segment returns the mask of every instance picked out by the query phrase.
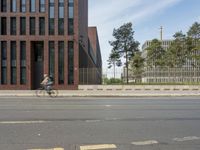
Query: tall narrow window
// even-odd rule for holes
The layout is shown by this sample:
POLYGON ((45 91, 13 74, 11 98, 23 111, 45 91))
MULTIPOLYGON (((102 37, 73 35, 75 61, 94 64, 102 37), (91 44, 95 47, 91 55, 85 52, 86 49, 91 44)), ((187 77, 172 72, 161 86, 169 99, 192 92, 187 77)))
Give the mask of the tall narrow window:
POLYGON ((58 54, 59 52, 58 57, 59 57, 58 60, 59 61, 58 68, 59 74, 58 72, 59 78, 58 76, 59 82, 59 84, 64 84, 64 42, 63 41, 59 41, 58 44, 58 50, 59 50, 58 54))
POLYGON ((74 0, 69 0, 68 7, 68 33, 69 35, 73 35, 74 31, 74 0))
POLYGON ((36 12, 36 0, 30 0, 30 12, 36 12))
POLYGON ((16 17, 11 17, 10 26, 10 34, 12 35, 16 35, 16 17))
POLYGON ((74 84, 74 43, 71 41, 69 41, 68 44, 68 84, 70 85, 74 84))
POLYGON ((20 12, 26 12, 26 0, 20 0, 20 12))
POLYGON ((21 41, 20 44, 20 84, 26 84, 26 42, 25 41, 21 41))
POLYGON ((1 0, 1 12, 6 12, 7 10, 7 0, 1 0))
POLYGON ((30 17, 30 35, 35 35, 35 17, 30 17))
POLYGON ((11 12, 16 12, 17 10, 17 0, 11 0, 11 8, 10 6, 11 12))
POLYGON ((55 70, 55 45, 53 41, 50 41, 49 44, 49 75, 54 78, 55 70))
POLYGON ((16 74, 16 41, 11 41, 11 84, 16 84, 16 80, 17 82, 16 77, 17 79, 16 74))
POLYGON ((59 14, 58 18, 59 16, 58 23, 58 34, 60 35, 64 35, 64 0, 59 0, 59 14))
POLYGON ((6 41, 1 41, 1 84, 7 84, 7 45, 6 41))
POLYGON ((49 5, 49 35, 54 35, 54 17, 55 19, 54 12, 54 7, 55 3, 54 5, 54 0, 50 0, 49 5))
POLYGON ((20 33, 21 35, 25 35, 26 33, 26 18, 25 17, 21 17, 20 20, 20 33))
POLYGON ((45 0, 40 0, 40 6, 39 11, 41 12, 45 12, 45 0))
POLYGON ((45 18, 44 17, 40 17, 39 20, 39 35, 45 35, 45 18))
POLYGON ((2 17, 1 20, 1 35, 6 35, 7 33, 7 21, 6 17, 2 17))

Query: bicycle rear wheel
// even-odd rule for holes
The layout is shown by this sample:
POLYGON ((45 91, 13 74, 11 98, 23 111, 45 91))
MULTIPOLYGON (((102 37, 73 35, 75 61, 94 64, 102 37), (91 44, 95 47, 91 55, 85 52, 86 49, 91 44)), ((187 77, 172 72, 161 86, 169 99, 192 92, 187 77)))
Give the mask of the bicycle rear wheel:
POLYGON ((40 88, 35 91, 37 97, 43 97, 45 95, 45 91, 44 88, 40 88))
POLYGON ((58 95, 58 90, 54 89, 51 89, 49 94, 51 98, 52 97, 57 97, 58 95))

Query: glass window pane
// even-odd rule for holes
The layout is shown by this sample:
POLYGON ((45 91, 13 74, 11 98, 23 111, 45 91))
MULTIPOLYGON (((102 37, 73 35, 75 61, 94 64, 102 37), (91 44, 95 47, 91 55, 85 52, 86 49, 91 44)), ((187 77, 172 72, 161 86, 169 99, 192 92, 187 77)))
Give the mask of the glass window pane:
POLYGON ((7 0, 1 0, 1 12, 6 12, 7 10, 7 0))
POLYGON ((16 12, 17 10, 17 0, 11 0, 11 12, 16 12))
POLYGON ((55 70, 55 65, 54 67, 55 63, 55 46, 53 41, 50 41, 49 44, 49 75, 53 78, 54 78, 55 70))
POLYGON ((71 41, 69 41, 68 44, 68 84, 70 85, 74 84, 74 43, 71 41))
POLYGON ((6 17, 2 17, 1 20, 1 35, 7 35, 7 18, 6 17))
POLYGON ((30 0, 30 12, 36 12, 36 1, 34 0, 30 0))
POLYGON ((59 78, 59 84, 64 84, 64 42, 63 41, 59 41, 58 46, 59 53, 58 57, 59 55, 58 61, 59 59, 59 64, 58 68, 59 74, 58 72, 59 78))
POLYGON ((45 18, 44 17, 40 17, 39 20, 39 35, 45 35, 45 18))
POLYGON ((40 12, 45 12, 45 0, 40 0, 40 12))
POLYGON ((1 84, 7 84, 7 42, 6 41, 2 41, 1 44, 1 84))
POLYGON ((35 17, 30 17, 30 35, 35 35, 35 17))
POLYGON ((21 0, 20 5, 20 12, 26 12, 26 0, 21 0))
POLYGON ((26 33, 26 18, 25 17, 21 17, 20 20, 20 33, 21 35, 25 35, 26 33))
POLYGON ((26 42, 25 41, 21 41, 20 44, 20 84, 26 84, 26 42))
POLYGON ((16 17, 11 17, 10 30, 11 35, 16 35, 16 17))

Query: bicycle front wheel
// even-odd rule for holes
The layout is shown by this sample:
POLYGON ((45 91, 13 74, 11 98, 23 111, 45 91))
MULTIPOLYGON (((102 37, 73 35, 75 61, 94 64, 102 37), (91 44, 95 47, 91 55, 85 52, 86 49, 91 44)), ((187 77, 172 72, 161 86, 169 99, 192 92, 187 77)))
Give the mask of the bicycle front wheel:
POLYGON ((54 89, 51 89, 50 94, 49 92, 50 97, 57 97, 58 95, 58 90, 54 89))
POLYGON ((45 90, 42 88, 40 88, 35 91, 37 97, 43 97, 45 94, 45 90))

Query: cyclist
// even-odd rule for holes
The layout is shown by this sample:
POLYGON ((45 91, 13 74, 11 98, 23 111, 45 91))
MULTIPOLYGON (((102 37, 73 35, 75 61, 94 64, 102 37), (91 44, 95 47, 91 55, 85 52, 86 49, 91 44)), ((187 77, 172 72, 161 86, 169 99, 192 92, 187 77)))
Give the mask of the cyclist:
POLYGON ((44 78, 42 82, 41 83, 41 84, 47 92, 49 95, 50 93, 51 88, 53 84, 53 83, 52 79, 46 74, 44 74, 44 78))

